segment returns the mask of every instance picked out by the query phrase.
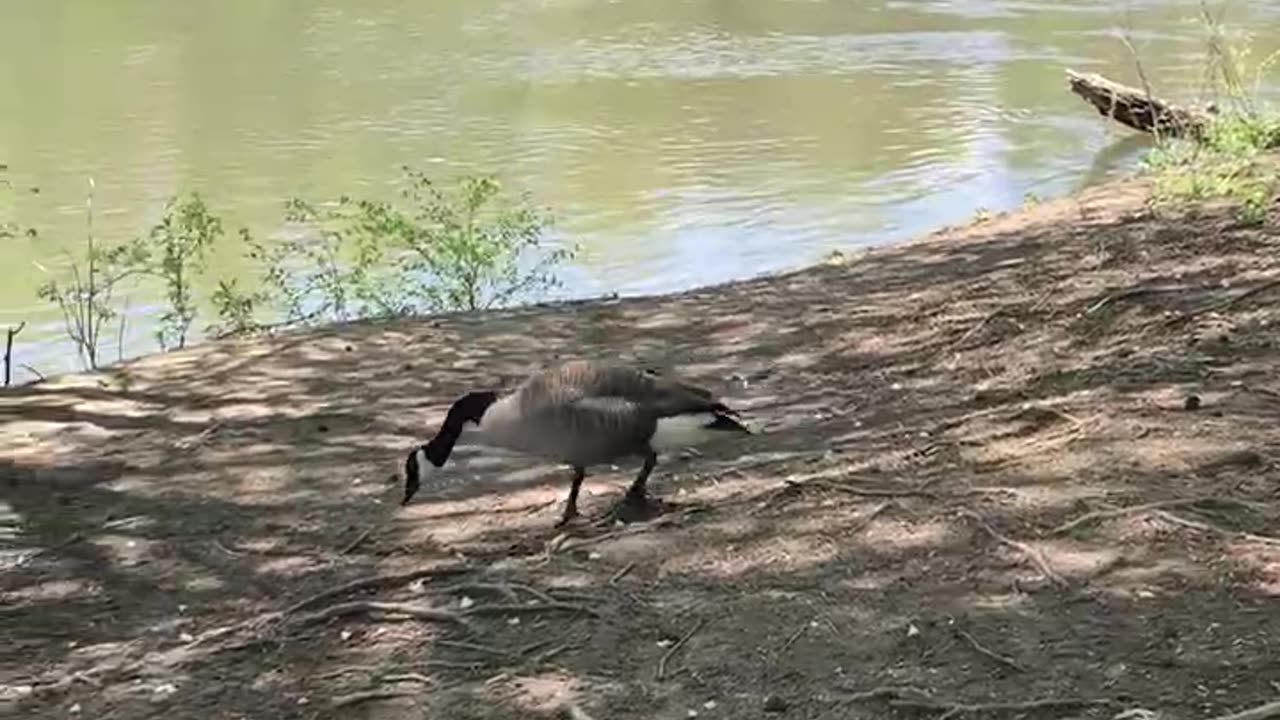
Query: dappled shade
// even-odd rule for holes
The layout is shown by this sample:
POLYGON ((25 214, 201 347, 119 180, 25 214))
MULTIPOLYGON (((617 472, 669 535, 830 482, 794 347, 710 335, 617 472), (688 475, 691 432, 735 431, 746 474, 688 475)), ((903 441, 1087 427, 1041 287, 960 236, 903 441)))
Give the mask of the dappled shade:
MULTIPOLYGON (((1273 463, 1279 402, 1272 295, 1242 295, 1280 273, 1274 224, 1243 229, 1224 210, 1168 219, 1148 212, 1141 187, 1112 187, 791 274, 674 295, 351 325, 260 341, 223 342, 15 390, 0 397, 0 532, 4 546, 0 705, 24 717, 81 717, 530 718, 576 703, 594 718, 748 717, 906 717, 962 704, 1062 701, 1035 717, 1109 717, 1127 708, 1161 709, 1191 718, 1261 702, 1274 692, 1264 671, 1280 638, 1271 607, 1280 588, 1273 463), (677 370, 725 395, 762 434, 660 461, 651 488, 676 508, 648 526, 552 528, 570 476, 563 466, 462 451, 441 482, 401 509, 399 471, 407 450, 431 435, 453 397, 478 385, 507 387, 541 364, 566 356, 621 358, 677 370)), ((632 466, 589 475, 581 506, 595 516, 626 487, 632 466)))

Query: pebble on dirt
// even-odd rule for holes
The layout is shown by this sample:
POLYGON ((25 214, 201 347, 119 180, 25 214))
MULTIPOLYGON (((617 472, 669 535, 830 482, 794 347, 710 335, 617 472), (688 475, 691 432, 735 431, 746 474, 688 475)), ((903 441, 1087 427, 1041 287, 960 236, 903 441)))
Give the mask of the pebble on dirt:
POLYGON ((763 706, 764 711, 770 713, 780 713, 784 712, 788 709, 789 705, 785 699, 775 695, 770 695, 765 700, 763 706))

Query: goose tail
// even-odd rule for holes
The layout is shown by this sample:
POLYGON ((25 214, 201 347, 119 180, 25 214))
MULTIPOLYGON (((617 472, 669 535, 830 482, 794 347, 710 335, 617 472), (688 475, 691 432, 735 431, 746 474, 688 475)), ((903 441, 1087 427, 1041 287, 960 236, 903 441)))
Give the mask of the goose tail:
POLYGON ((712 410, 712 420, 704 426, 709 430, 718 431, 735 432, 741 434, 751 435, 755 433, 740 422, 741 415, 742 414, 718 402, 712 410))

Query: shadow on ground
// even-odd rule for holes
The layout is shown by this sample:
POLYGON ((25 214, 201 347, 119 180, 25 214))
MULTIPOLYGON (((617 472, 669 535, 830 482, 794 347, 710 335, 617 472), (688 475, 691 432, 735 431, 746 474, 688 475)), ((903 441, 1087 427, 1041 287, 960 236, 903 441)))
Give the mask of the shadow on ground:
MULTIPOLYGON (((523 718, 554 715, 574 703, 592 718, 884 718, 1011 712, 1028 717, 1108 717, 1139 708, 1172 718, 1204 718, 1274 697, 1280 568, 1275 465, 1280 400, 1272 281, 1280 277, 1276 226, 1240 227, 1225 210, 1172 218, 1147 212, 1142 187, 1113 187, 800 272, 666 297, 581 303, 389 323, 362 323, 257 342, 229 342, 140 360, 100 374, 69 377, 0 395, 1 706, 29 718, 523 718), (677 506, 650 526, 553 529, 568 481, 564 468, 466 453, 447 479, 402 509, 397 474, 406 450, 429 434, 451 398, 477 384, 507 387, 536 366, 569 356, 620 357, 672 369, 724 392, 762 431, 752 442, 705 448, 700 456, 663 459, 652 486, 677 506)), ((582 506, 600 514, 635 472, 632 466, 593 472, 582 506)))

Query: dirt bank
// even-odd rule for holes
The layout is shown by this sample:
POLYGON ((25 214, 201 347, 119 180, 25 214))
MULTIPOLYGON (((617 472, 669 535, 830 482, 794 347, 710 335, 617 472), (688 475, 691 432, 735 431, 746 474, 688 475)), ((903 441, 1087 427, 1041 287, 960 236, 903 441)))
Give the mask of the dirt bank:
MULTIPOLYGON (((1263 229, 1238 226, 1226 211, 1172 218, 1148 213, 1143 186, 1125 183, 796 273, 670 296, 338 328, 257 343, 223 343, 139 360, 98 376, 75 376, 0 396, 0 529, 3 533, 1 705, 25 718, 532 718, 576 702, 596 720, 703 718, 901 718, 945 715, 949 704, 1062 702, 1021 711, 1025 717, 1111 717, 1133 707, 1198 719, 1274 698, 1280 629, 1280 497, 1280 355, 1276 354, 1280 266, 1275 214, 1263 229), (700 457, 662 461, 651 487, 680 506, 657 524, 614 533, 583 526, 565 540, 552 527, 568 484, 563 468, 475 458, 414 505, 400 509, 395 475, 407 448, 441 417, 444 403, 475 382, 507 381, 556 356, 625 356, 670 366, 727 394, 763 432, 752 444, 707 447, 700 457), (399 577, 298 606, 311 595, 378 573, 399 577), (416 619, 359 601, 412 604, 416 619)), ((589 477, 582 509, 599 514, 623 489, 634 467, 589 477)))

